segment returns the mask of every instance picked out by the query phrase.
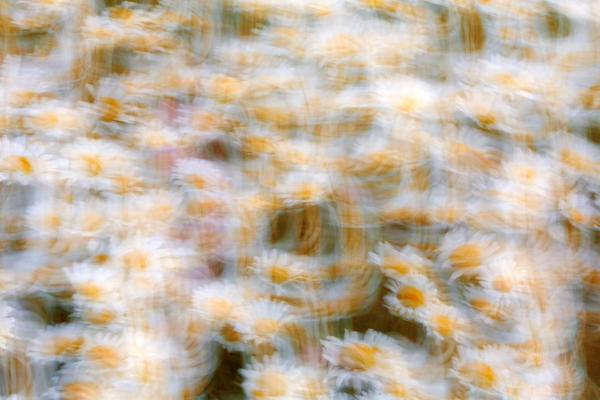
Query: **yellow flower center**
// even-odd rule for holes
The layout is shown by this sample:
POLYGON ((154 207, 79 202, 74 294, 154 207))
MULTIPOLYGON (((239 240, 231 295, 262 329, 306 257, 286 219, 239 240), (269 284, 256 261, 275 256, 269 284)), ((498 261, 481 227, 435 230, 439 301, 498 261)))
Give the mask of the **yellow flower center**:
POLYGON ((423 292, 419 289, 413 286, 403 286, 398 292, 397 297, 400 302, 406 307, 412 308, 416 308, 421 307, 424 303, 424 296, 423 292))
POLYGON ((118 352, 116 348, 109 346, 99 345, 95 346, 88 350, 88 357, 97 362, 103 365, 108 368, 114 368, 118 367, 121 362, 121 357, 118 352))
POLYGON ((123 259, 124 263, 127 268, 133 269, 144 270, 148 268, 149 264, 149 260, 147 254, 143 251, 139 249, 130 252, 125 255, 123 259))
POLYGON ((393 396, 401 398, 407 397, 408 393, 404 385, 401 384, 397 382, 390 382, 387 384, 386 391, 387 393, 392 395, 393 396))
POLYGON ((94 300, 98 300, 101 296, 103 292, 102 287, 92 282, 85 282, 78 285, 77 289, 78 293, 94 300))
POLYGON ((145 359, 140 361, 137 367, 137 376, 140 381, 146 383, 159 381, 163 375, 163 371, 161 366, 158 361, 145 359))
POLYGON ((33 167, 31 162, 27 157, 23 156, 12 155, 5 158, 5 161, 10 169, 16 172, 19 172, 25 175, 31 175, 33 171, 33 167))
POLYGON ((105 263, 110 257, 108 254, 102 253, 100 254, 99 254, 94 257, 94 262, 100 264, 105 263))
POLYGON ((106 309, 107 310, 102 310, 98 312, 89 312, 86 317, 87 321, 94 324, 103 325, 111 323, 116 317, 115 313, 110 310, 106 309))
POLYGON ((121 111, 121 104, 114 98, 110 97, 106 97, 102 99, 102 113, 100 118, 104 121, 113 121, 120 115, 121 111))
POLYGON ((492 282, 492 286, 497 290, 503 292, 510 292, 513 287, 514 282, 512 278, 510 276, 506 275, 500 275, 496 277, 495 277, 492 282))
POLYGON ((406 274, 411 271, 416 269, 415 267, 409 263, 405 261, 400 258, 393 256, 386 256, 383 261, 383 268, 394 271, 400 274, 406 274))
POLYGON ((55 230, 59 228, 61 223, 61 219, 60 216, 54 214, 50 214, 45 216, 44 220, 44 224, 46 228, 53 229, 55 230))
POLYGON ((216 78, 213 82, 212 88, 213 92, 217 98, 217 100, 223 103, 228 103, 234 101, 241 94, 243 87, 242 82, 238 80, 228 77, 223 76, 216 78))
POLYGON ((474 361, 469 367, 470 372, 475 381, 477 385, 483 388, 491 388, 494 384, 496 380, 496 375, 494 369, 489 365, 483 362, 479 361, 474 361))
POLYGON ((466 243, 454 249, 450 255, 450 261, 453 267, 458 269, 478 267, 482 264, 482 256, 479 247, 475 244, 470 243, 466 243))
POLYGON ((101 226, 104 221, 104 219, 101 215, 94 212, 88 212, 82 216, 82 226, 83 230, 89 232, 93 232, 99 230, 101 226))
POLYGON ((272 124, 277 126, 282 127, 289 125, 294 115, 282 107, 278 107, 274 106, 268 107, 264 106, 262 107, 255 107, 254 112, 256 119, 264 123, 272 124))
POLYGON ((226 324, 221 328, 220 332, 224 339, 229 342, 237 342, 241 340, 242 336, 239 332, 236 331, 235 327, 230 324, 226 324))
POLYGON ((574 208, 572 208, 568 210, 568 214, 571 220, 577 223, 583 223, 585 218, 583 213, 580 211, 574 208))
POLYGON ((133 14, 133 11, 129 9, 123 8, 111 8, 109 14, 110 17, 114 19, 126 19, 130 18, 133 14))
POLYGON ((135 177, 123 174, 115 174, 112 178, 112 180, 116 186, 115 191, 119 194, 125 194, 133 192, 141 189, 143 185, 140 179, 135 177))
POLYGON ((169 219, 173 214, 174 210, 172 205, 168 202, 158 202, 151 207, 150 215, 152 219, 159 221, 165 221, 169 219))
POLYGON ((62 393, 61 400, 93 400, 101 398, 101 390, 100 386, 95 383, 91 382, 76 382, 65 385, 62 389, 62 393))
POLYGON ((191 173, 193 174, 187 174, 185 177, 185 182, 191 186, 195 188, 200 190, 205 188, 206 182, 204 178, 200 175, 191 173))
POLYGON ((594 162, 593 160, 586 157, 570 149, 566 149, 561 152, 561 161, 566 164, 574 168, 584 172, 593 173, 598 171, 599 167, 598 163, 594 162))
POLYGON ((524 182, 529 183, 533 182, 537 174, 535 169, 531 168, 531 167, 522 166, 518 168, 516 173, 519 179, 524 182))
POLYGON ((268 317, 264 317, 256 320, 254 324, 254 330, 257 335, 262 336, 269 336, 275 334, 280 329, 280 324, 278 320, 273 318, 268 317))
POLYGON ((51 349, 50 353, 58 355, 71 355, 77 353, 84 344, 84 339, 80 337, 56 336, 58 337, 53 338, 49 344, 50 349, 51 349))
POLYGON ((102 159, 99 155, 90 153, 89 154, 85 154, 81 156, 81 160, 83 161, 86 172, 91 176, 97 176, 101 174, 104 168, 102 159))
POLYGON ((445 337, 451 336, 456 326, 456 322, 444 315, 440 314, 435 314, 432 319, 433 324, 437 332, 441 335, 445 337))
POLYGON ((284 396, 287 391, 287 378, 285 374, 277 371, 265 371, 256 379, 256 389, 252 393, 255 398, 260 398, 260 399, 284 396))
POLYGON ((205 308, 211 312, 217 320, 222 320, 228 317, 231 313, 233 309, 233 304, 225 299, 220 297, 213 297, 206 300, 205 304, 205 308))
POLYGON ((487 299, 482 297, 474 297, 470 302, 471 306, 477 311, 484 314, 490 318, 497 320, 502 320, 502 315, 499 309, 499 307, 487 299))
POLYGON ((268 269, 268 273, 269 279, 275 283, 280 284, 289 280, 290 278, 290 274, 287 270, 287 269, 274 265, 268 269))
POLYGON ((342 57, 353 55, 359 52, 360 48, 359 43, 354 36, 347 34, 339 34, 330 39, 327 45, 327 50, 335 56, 342 57))
POLYGON ((373 367, 376 362, 376 353, 380 350, 376 347, 361 343, 350 343, 342 348, 339 361, 341 366, 347 369, 360 370, 364 371, 373 367))

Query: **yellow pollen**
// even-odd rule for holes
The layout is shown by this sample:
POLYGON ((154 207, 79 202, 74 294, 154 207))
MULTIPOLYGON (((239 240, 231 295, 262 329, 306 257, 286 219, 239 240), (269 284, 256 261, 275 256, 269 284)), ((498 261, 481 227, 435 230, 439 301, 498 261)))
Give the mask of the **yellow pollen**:
POLYGON ((109 121, 107 122, 113 121, 120 115, 121 111, 121 104, 115 99, 111 97, 106 97, 102 99, 102 113, 100 118, 104 121, 109 121))
POLYGON ((115 348, 110 346, 98 345, 88 350, 88 355, 91 359, 100 363, 108 368, 114 368, 118 367, 121 361, 121 358, 118 352, 115 348))
POLYGON ((97 176, 101 174, 103 170, 103 163, 101 158, 99 155, 95 154, 88 153, 81 156, 81 160, 83 161, 86 172, 91 176, 97 176))
POLYGON ((496 277, 495 277, 492 283, 492 286, 497 290, 503 292, 510 292, 513 287, 513 280, 510 276, 504 275, 500 275, 496 277))
POLYGON ((443 336, 447 337, 451 336, 455 328, 456 322, 444 315, 440 314, 435 314, 432 319, 438 333, 443 336))
POLYGON ((154 205, 151 209, 151 215, 153 219, 160 221, 164 221, 168 219, 173 213, 173 207, 170 203, 164 202, 166 203, 158 203, 154 205))
POLYGON ((94 258, 94 262, 97 263, 101 264, 105 262, 109 259, 109 255, 104 253, 103 253, 96 255, 94 258))
POLYGON ((55 229, 54 230, 59 228, 61 224, 61 218, 57 215, 51 214, 44 217, 44 224, 47 228, 51 229, 55 229))
POLYGON ((568 214, 570 218, 573 222, 579 223, 583 223, 585 219, 585 218, 582 212, 574 208, 572 208, 568 210, 568 214))
POLYGON ((223 76, 216 78, 213 82, 212 89, 217 98, 217 100, 223 103, 228 103, 234 101, 241 94, 243 87, 242 82, 232 78, 223 76))
POLYGON ((96 384, 92 382, 75 382, 65 385, 62 389, 62 393, 61 400, 93 400, 97 399, 101 397, 101 391, 100 387, 96 384))
POLYGON ((262 336, 269 336, 275 334, 279 330, 280 326, 279 321, 273 318, 267 317, 262 318, 258 318, 254 324, 254 330, 257 335, 262 336))
POLYGON ((205 180, 201 175, 192 173, 185 176, 185 182, 191 186, 197 189, 204 189, 206 184, 205 180))
POLYGON ((342 348, 339 361, 341 366, 347 369, 360 370, 364 371, 373 367, 376 362, 376 353, 380 350, 376 347, 361 343, 350 343, 342 348))
POLYGON ((159 380, 162 376, 162 369, 157 361, 149 360, 146 359, 141 361, 137 368, 137 376, 139 380, 146 383, 151 382, 155 382, 159 380))
POLYGON ((238 332, 236 331, 235 327, 230 324, 226 324, 221 328, 220 332, 224 339, 229 342, 237 342, 241 340, 242 339, 242 335, 238 332))
POLYGON ((449 259, 453 267, 458 269, 478 267, 482 264, 482 256, 478 246, 475 244, 470 243, 466 243, 454 249, 450 255, 449 259))
POLYGON ((568 149, 564 149, 561 153, 561 161, 566 164, 574 168, 584 172, 593 173, 598 171, 599 167, 598 163, 594 162, 593 160, 586 157, 572 150, 568 149))
POLYGON ((210 310, 215 317, 219 320, 222 320, 228 317, 231 313, 233 309, 233 304, 225 299, 220 297, 213 297, 206 300, 205 305, 206 309, 210 310))
POLYGON ((413 286, 403 286, 399 291, 397 295, 398 300, 406 307, 413 308, 418 308, 424 304, 424 296, 423 292, 419 289, 413 286))
POLYGON ((84 338, 79 337, 56 336, 58 337, 53 338, 49 345, 51 349, 51 353, 58 355, 71 355, 77 353, 80 349, 84 343, 84 338))
POLYGON ((347 34, 338 34, 333 37, 327 44, 327 50, 331 52, 335 55, 341 57, 349 56, 358 53, 359 49, 359 43, 356 38, 351 35, 347 34))
POLYGON ((82 216, 83 225, 82 227, 84 231, 91 232, 99 230, 101 226, 104 221, 104 219, 101 215, 94 212, 88 212, 82 216))
POLYGON ((275 283, 280 284, 285 282, 289 280, 290 278, 290 273, 284 268, 274 265, 268 269, 268 275, 269 279, 275 283))
POLYGON ((485 388, 489 388, 492 387, 496 380, 496 374, 491 366, 483 362, 479 361, 474 361, 470 366, 470 371, 478 386, 485 388))
POLYGON ((111 323, 116 317, 113 311, 107 310, 102 310, 96 313, 89 312, 86 317, 87 321, 94 324, 103 325, 111 323))
POLYGON ((404 385, 401 384, 397 382, 389 382, 386 388, 386 392, 389 394, 393 395, 393 396, 402 398, 407 397, 407 391, 404 385))
POLYGON ((476 297, 471 300, 470 303, 475 310, 484 314, 490 318, 497 320, 502 320, 502 315, 498 307, 487 299, 482 297, 476 297))
POLYGON ((33 171, 33 167, 31 161, 27 157, 23 156, 12 155, 5 158, 5 161, 11 170, 18 172, 28 176, 31 175, 33 171))
POLYGON ((400 274, 406 274, 411 271, 416 269, 414 266, 398 257, 390 256, 386 256, 383 261, 383 268, 388 270, 392 270, 400 274))
POLYGON ((262 399, 267 398, 280 397, 285 395, 287 391, 287 382, 286 375, 277 371, 266 371, 257 378, 256 383, 257 388, 252 393, 254 397, 262 399))
POLYGON ((137 249, 126 254, 123 259, 125 266, 132 269, 144 270, 148 268, 149 262, 147 254, 143 250, 137 249))
POLYGON ((78 293, 94 300, 98 300, 101 296, 103 291, 101 286, 91 282, 85 282, 78 285, 77 289, 78 293))

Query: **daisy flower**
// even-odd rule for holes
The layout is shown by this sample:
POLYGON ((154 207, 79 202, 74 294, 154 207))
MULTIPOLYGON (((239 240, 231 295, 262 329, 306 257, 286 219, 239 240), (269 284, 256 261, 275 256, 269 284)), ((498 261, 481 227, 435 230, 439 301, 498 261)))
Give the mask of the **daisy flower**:
POLYGON ((395 280, 391 280, 386 286, 389 292, 384 298, 385 305, 389 309, 391 313, 404 317, 411 320, 424 321, 428 312, 430 307, 440 302, 440 296, 436 287, 429 279, 422 275, 409 274, 402 277, 400 281, 395 280))
POLYGON ((309 284, 317 279, 316 273, 314 274, 303 265, 308 261, 306 259, 276 250, 272 250, 263 253, 263 255, 255 258, 254 264, 250 267, 260 281, 265 281, 266 285, 272 289, 285 291, 285 288, 297 286, 298 285, 309 284))
POLYGON ((398 249, 388 242, 380 242, 378 246, 378 250, 377 254, 371 253, 371 259, 382 268, 382 272, 388 277, 399 281, 409 274, 420 274, 427 275, 431 272, 432 262, 423 255, 420 251, 413 247, 408 245, 398 249))
POLYGON ((117 231, 124 233, 133 232, 145 232, 150 235, 158 233, 164 233, 167 228, 180 214, 181 199, 176 192, 160 189, 150 190, 138 195, 137 194, 126 196, 121 204, 115 206, 115 209, 109 209, 109 213, 114 215, 111 219, 117 231))
POLYGON ((563 166, 563 170, 572 181, 580 177, 585 177, 593 181, 595 176, 600 172, 600 150, 597 145, 593 145, 588 141, 574 137, 571 135, 567 136, 563 135, 553 137, 553 150, 554 156, 563 166))
POLYGON ((128 329, 123 333, 121 350, 126 364, 126 376, 134 382, 143 385, 149 385, 153 387, 166 387, 166 382, 169 377, 169 369, 176 357, 175 346, 169 338, 161 337, 135 329, 128 329))
POLYGON ((463 231, 456 230, 446 234, 439 248, 439 260, 436 266, 447 280, 451 282, 458 280, 464 284, 478 284, 480 276, 490 257, 500 250, 502 245, 500 241, 493 236, 476 233, 474 234, 468 234, 463 231))
POLYGON ((376 388, 381 385, 382 378, 386 378, 388 371, 397 370, 403 367, 410 374, 410 366, 406 365, 405 360, 400 356, 402 349, 394 339, 373 330, 369 330, 363 335, 353 332, 346 332, 343 339, 332 337, 322 341, 323 347, 323 358, 330 364, 330 374, 334 381, 336 388, 340 389, 349 386, 359 391, 372 387, 376 388))
POLYGON ((257 400, 266 399, 284 399, 293 398, 293 391, 298 382, 296 381, 297 375, 293 373, 296 368, 291 361, 286 361, 277 357, 271 357, 260 363, 255 360, 240 372, 244 379, 242 386, 248 398, 257 400))
POLYGON ((425 117, 436 105, 436 89, 432 86, 424 81, 408 77, 403 77, 397 80, 383 79, 375 83, 375 95, 379 102, 381 108, 386 112, 398 112, 419 118, 425 117))
POLYGON ((52 183, 58 176, 59 170, 62 166, 59 158, 53 157, 48 148, 40 143, 22 137, 18 137, 10 139, 5 136, 0 141, 0 181, 17 183, 27 185, 37 182, 46 183, 52 183))
POLYGON ((451 340, 460 343, 465 343, 472 335, 472 328, 470 323, 465 316, 461 314, 460 310, 445 303, 439 303, 430 306, 425 317, 424 324, 427 330, 428 334, 432 336, 436 341, 451 340))
POLYGON ((40 332, 38 336, 29 343, 28 350, 29 356, 34 360, 45 362, 74 360, 75 358, 80 356, 87 339, 86 335, 82 327, 76 324, 70 324, 66 325, 49 327, 40 332))
POLYGON ((536 154, 530 151, 518 150, 511 157, 504 160, 501 167, 500 171, 505 179, 520 185, 526 186, 530 190, 539 191, 550 194, 553 188, 557 186, 555 182, 559 179, 555 168, 548 157, 536 154))
POLYGON ((460 347, 457 357, 454 358, 451 371, 451 375, 457 380, 458 385, 466 388, 468 395, 472 398, 487 398, 491 396, 507 396, 513 386, 517 382, 521 381, 523 366, 518 363, 518 353, 506 346, 488 346, 481 349, 464 347, 460 347))
POLYGON ((508 294, 477 288, 471 287, 466 289, 464 296, 467 304, 471 313, 471 318, 479 322, 483 329, 488 328, 508 332, 512 330, 512 327, 517 326, 522 320, 525 310, 531 309, 530 299, 526 296, 515 294, 506 295, 508 294))
POLYGON ((290 206, 309 203, 316 204, 327 200, 331 194, 331 189, 330 176, 325 173, 314 173, 292 172, 283 178, 283 182, 277 186, 277 194, 282 200, 284 204, 290 206))
POLYGON ((242 340, 252 346, 255 346, 260 353, 265 346, 268 355, 269 349, 272 346, 283 351, 287 350, 288 345, 285 335, 286 325, 294 321, 294 316, 291 307, 287 304, 264 299, 260 299, 246 305, 240 310, 241 318, 234 320, 232 324, 237 332, 242 335, 242 340))
POLYGON ((86 303, 89 302, 110 303, 118 300, 121 283, 119 279, 124 278, 114 269, 91 265, 87 263, 77 263, 65 269, 65 273, 71 284, 75 292, 74 297, 75 302, 82 301, 86 303))
POLYGON ((100 200, 90 200, 86 201, 77 201, 69 206, 73 213, 72 217, 64 227, 65 230, 86 239, 92 240, 97 238, 101 238, 110 232, 109 223, 111 210, 110 203, 100 200))
POLYGON ((199 287, 194 291, 193 300, 193 306, 195 311, 204 319, 210 323, 219 327, 226 323, 232 318, 234 318, 240 314, 244 303, 247 299, 244 294, 244 288, 232 282, 220 281, 216 281, 199 287))
POLYGON ((101 190, 108 190, 112 187, 114 183, 112 179, 123 171, 130 171, 133 167, 133 155, 114 143, 104 140, 80 139, 65 147, 64 154, 69 160, 70 166, 69 170, 65 171, 67 180, 75 185, 83 188, 101 190))
POLYGON ((190 191, 215 190, 224 190, 227 186, 227 178, 222 170, 214 163, 205 160, 188 158, 179 160, 175 165, 173 173, 173 178, 176 184, 180 185, 190 191))
POLYGON ((125 358, 125 354, 123 350, 124 340, 120 334, 112 333, 97 332, 86 336, 86 340, 81 349, 81 365, 99 372, 101 371, 110 374, 118 374, 125 371, 127 362, 125 358))
POLYGON ((177 270, 184 267, 186 258, 193 254, 183 247, 175 245, 165 237, 157 235, 151 236, 147 236, 138 233, 124 240, 116 246, 115 251, 116 265, 126 271, 141 272, 147 271, 149 272, 156 271, 177 270))
POLYGON ((70 221, 72 214, 71 205, 65 202, 59 201, 52 201, 44 200, 36 203, 29 207, 26 214, 26 222, 29 228, 33 230, 33 234, 46 236, 60 233, 70 221))
POLYGON ((90 112, 85 108, 84 104, 77 104, 76 108, 68 104, 64 104, 54 101, 48 101, 41 104, 39 103, 33 108, 27 112, 24 122, 25 128, 35 131, 37 137, 45 137, 50 140, 69 141, 80 132, 86 132, 91 129, 88 119, 90 112))

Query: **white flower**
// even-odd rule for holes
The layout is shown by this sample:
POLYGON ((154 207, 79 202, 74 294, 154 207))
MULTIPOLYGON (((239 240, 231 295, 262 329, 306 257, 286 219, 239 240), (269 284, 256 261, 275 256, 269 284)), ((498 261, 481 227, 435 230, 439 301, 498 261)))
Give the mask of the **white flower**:
POLYGON ((27 185, 35 182, 44 183, 52 183, 58 176, 61 167, 64 168, 59 159, 53 156, 48 147, 32 140, 28 140, 23 137, 18 137, 11 139, 5 136, 0 140, 0 181, 9 182, 15 182, 27 185))

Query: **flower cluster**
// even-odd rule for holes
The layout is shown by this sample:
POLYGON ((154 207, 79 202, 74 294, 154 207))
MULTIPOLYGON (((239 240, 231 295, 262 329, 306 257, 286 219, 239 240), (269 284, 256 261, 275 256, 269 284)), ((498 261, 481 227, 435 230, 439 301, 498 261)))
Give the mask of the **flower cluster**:
POLYGON ((600 2, 589 0, 280 0, 130 1, 106 0, 21 0, 2 2, 0 72, 0 393, 2 399, 86 400, 141 399, 173 400, 246 398, 259 400, 520 399, 598 398, 600 331, 600 84, 598 80, 600 2))

